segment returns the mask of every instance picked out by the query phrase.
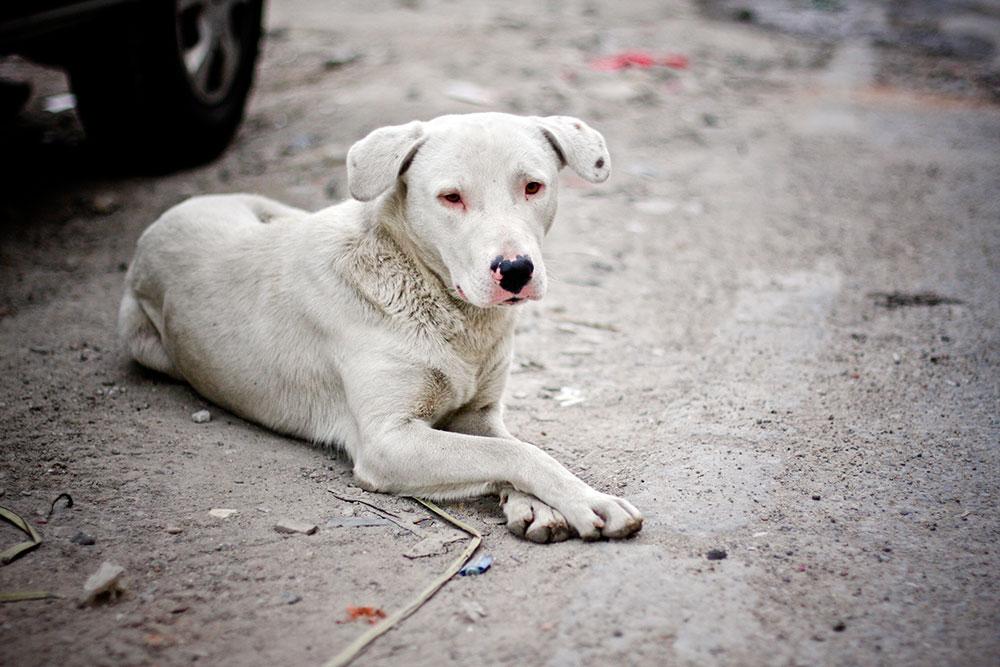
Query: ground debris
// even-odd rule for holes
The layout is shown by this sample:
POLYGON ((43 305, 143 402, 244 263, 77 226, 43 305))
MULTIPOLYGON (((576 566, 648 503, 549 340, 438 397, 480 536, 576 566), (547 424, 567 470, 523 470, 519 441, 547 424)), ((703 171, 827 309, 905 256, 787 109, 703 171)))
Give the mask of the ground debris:
POLYGON ((444 91, 445 96, 452 99, 472 105, 488 107, 496 104, 496 96, 493 91, 471 82, 466 81, 456 80, 448 83, 444 91))
POLYGON ((459 570, 458 574, 462 576, 475 576, 485 573, 491 566, 493 562, 493 557, 488 554, 482 554, 475 558, 459 570))
POLYGON ((438 535, 431 535, 419 541, 415 544, 403 554, 406 558, 413 559, 445 554, 447 550, 445 538, 438 535))
POLYGON ((930 307, 944 304, 957 305, 965 304, 962 300, 941 296, 932 292, 910 293, 896 291, 891 293, 879 292, 874 292, 867 295, 875 300, 875 305, 890 310, 906 307, 930 307))
POLYGON ((88 210, 96 215, 108 215, 118 210, 121 206, 120 198, 115 194, 111 192, 96 193, 87 203, 88 210))
POLYGON ((370 624, 374 625, 381 619, 386 618, 386 613, 379 608, 370 606, 365 606, 359 607, 351 605, 346 608, 348 618, 336 622, 341 623, 353 622, 361 618, 367 619, 370 624))
POLYGON ((115 602, 119 595, 126 592, 121 582, 121 576, 125 571, 124 567, 116 565, 109 561, 105 561, 96 572, 87 579, 84 585, 84 593, 80 600, 80 606, 92 605, 100 598, 106 595, 109 602, 115 602))
POLYGON ((359 52, 350 47, 337 47, 329 51, 323 61, 323 68, 328 71, 341 68, 358 60, 362 56, 359 52))
POLYGON ((393 521, 380 517, 336 517, 328 520, 326 524, 327 528, 352 528, 365 527, 388 526, 397 525, 393 521))
POLYGON ((289 519, 281 519, 273 526, 276 532, 289 534, 296 533, 311 535, 317 532, 318 525, 289 519))
POLYGON ((568 407, 580 404, 585 402, 586 398, 582 390, 572 387, 562 387, 552 398, 557 401, 561 407, 568 407))
POLYGON ((478 621, 479 619, 487 617, 488 614, 481 604, 473 600, 463 600, 461 603, 461 609, 464 616, 469 622, 474 623, 478 621))
POLYGON ((93 545, 97 542, 94 537, 86 533, 78 532, 71 540, 72 542, 80 545, 89 546, 93 545))
POLYGON ((77 102, 76 97, 73 93, 60 93, 45 97, 42 103, 43 109, 47 112, 53 114, 59 114, 76 109, 77 102))
POLYGON ((195 423, 201 424, 211 421, 211 413, 207 410, 201 410, 196 412, 191 415, 191 420, 195 423))
POLYGON ((679 54, 656 54, 639 50, 625 51, 608 56, 594 59, 590 64, 591 68, 600 71, 617 71, 632 67, 644 69, 659 66, 664 66, 674 69, 686 69, 690 66, 686 56, 679 54))
POLYGON ((332 488, 326 490, 339 499, 345 502, 355 503, 363 505, 369 508, 382 517, 402 528, 422 538, 430 537, 433 534, 415 525, 411 519, 402 517, 395 512, 390 511, 356 496, 355 497, 342 495, 332 488))
POLYGON ((28 601, 36 600, 57 599, 63 596, 44 590, 16 590, 14 591, 8 591, 0 592, 0 603, 6 603, 28 601))

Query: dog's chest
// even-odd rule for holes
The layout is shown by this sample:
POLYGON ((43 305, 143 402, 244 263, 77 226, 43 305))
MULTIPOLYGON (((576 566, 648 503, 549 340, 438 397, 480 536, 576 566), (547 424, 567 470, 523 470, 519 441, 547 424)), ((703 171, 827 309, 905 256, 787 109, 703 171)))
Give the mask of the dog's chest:
POLYGON ((481 309, 457 300, 447 292, 440 280, 420 269, 387 233, 374 230, 356 237, 346 248, 339 263, 339 276, 367 306, 370 337, 368 344, 380 348, 402 368, 417 369, 416 383, 396 388, 396 395, 409 397, 406 403, 412 416, 431 422, 445 421, 452 414, 495 399, 485 398, 502 391, 510 351, 515 315, 508 308, 481 309))
POLYGON ((499 400, 505 383, 512 348, 513 314, 508 310, 493 309, 484 310, 469 306, 458 313, 459 327, 449 332, 436 331, 428 334, 417 344, 421 378, 414 409, 414 416, 435 423, 445 422, 456 413, 479 409, 499 400))
POLYGON ((499 401, 505 383, 509 357, 509 341, 501 339, 482 357, 473 361, 460 358, 456 355, 449 358, 430 356, 422 372, 412 411, 412 416, 436 424, 446 422, 457 413, 477 410, 499 401))

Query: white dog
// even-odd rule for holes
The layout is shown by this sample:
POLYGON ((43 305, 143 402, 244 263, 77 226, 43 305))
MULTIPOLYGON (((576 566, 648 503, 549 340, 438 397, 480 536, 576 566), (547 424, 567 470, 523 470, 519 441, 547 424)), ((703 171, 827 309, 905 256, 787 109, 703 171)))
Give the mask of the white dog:
POLYGON ((510 531, 538 542, 561 540, 575 534, 587 539, 625 537, 641 529, 642 516, 628 501, 595 491, 536 446, 515 439, 503 425, 501 401, 511 360, 516 304, 543 297, 547 285, 540 245, 556 214, 557 172, 566 164, 587 181, 602 182, 610 175, 610 162, 602 135, 570 117, 531 118, 484 112, 378 129, 350 148, 347 166, 351 200, 313 214, 251 195, 204 196, 189 200, 164 213, 140 238, 120 309, 119 329, 133 357, 141 364, 190 383, 202 396, 244 417, 298 438, 345 447, 359 484, 368 490, 442 499, 499 492, 510 531))

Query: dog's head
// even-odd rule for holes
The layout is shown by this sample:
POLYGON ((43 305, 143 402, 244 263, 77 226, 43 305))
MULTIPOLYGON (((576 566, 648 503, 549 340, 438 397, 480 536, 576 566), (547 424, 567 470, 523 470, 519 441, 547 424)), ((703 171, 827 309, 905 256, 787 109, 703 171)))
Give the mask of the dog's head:
POLYGON ((408 234, 426 261, 461 298, 479 307, 514 304, 543 297, 546 286, 546 275, 541 253, 542 239, 551 226, 556 211, 557 173, 566 164, 589 182, 603 182, 610 174, 610 159, 602 135, 574 117, 522 117, 498 113, 442 116, 433 120, 377 129, 350 149, 347 162, 349 186, 353 198, 368 202, 397 187, 405 188, 405 218, 408 234))

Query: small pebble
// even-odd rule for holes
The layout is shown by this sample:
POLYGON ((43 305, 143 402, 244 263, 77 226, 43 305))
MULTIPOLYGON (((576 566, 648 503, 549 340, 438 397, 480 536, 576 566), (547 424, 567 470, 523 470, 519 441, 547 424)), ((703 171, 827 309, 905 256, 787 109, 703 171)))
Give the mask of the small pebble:
POLYGON ((70 540, 77 544, 89 546, 95 544, 96 542, 95 538, 83 532, 79 532, 70 540))
POLYGON ((163 529, 169 534, 179 534, 184 531, 181 526, 173 524, 169 524, 163 529))
POLYGON ((192 421, 200 424, 209 422, 211 419, 211 413, 207 410, 201 410, 192 414, 191 417, 192 421))
POLYGON ((118 197, 112 193, 101 193, 94 196, 90 202, 90 207, 93 212, 100 215, 107 215, 116 211, 120 207, 121 203, 118 197))
POLYGON ((356 61, 361 56, 358 52, 348 47, 341 47, 330 50, 324 61, 323 66, 325 70, 334 70, 356 61))
POLYGON ((313 535, 318 529, 317 525, 303 522, 285 519, 275 524, 274 531, 281 533, 299 533, 307 535, 313 535))
POLYGON ((278 597, 281 602, 286 604, 291 605, 295 604, 301 601, 301 597, 292 593, 286 592, 279 595, 278 597))
POLYGON ((708 560, 722 560, 727 558, 727 552, 724 550, 718 549, 714 549, 707 552, 706 556, 708 560))
POLYGON ((815 494, 811 496, 814 501, 818 501, 821 500, 821 496, 817 494, 815 494))

